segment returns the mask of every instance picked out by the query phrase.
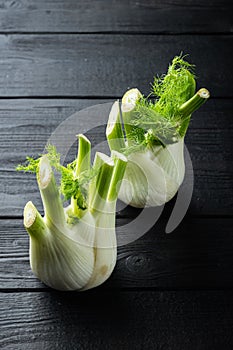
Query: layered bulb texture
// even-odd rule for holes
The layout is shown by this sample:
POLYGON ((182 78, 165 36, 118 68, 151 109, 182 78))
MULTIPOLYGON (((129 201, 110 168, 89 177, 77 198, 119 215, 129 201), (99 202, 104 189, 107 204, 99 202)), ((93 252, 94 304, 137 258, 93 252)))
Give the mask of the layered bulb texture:
POLYGON ((30 170, 34 167, 44 208, 44 217, 41 216, 31 201, 27 203, 24 210, 24 225, 30 236, 30 262, 33 273, 43 282, 54 289, 66 291, 71 290, 85 290, 93 288, 103 283, 111 274, 116 263, 117 245, 115 231, 115 209, 120 183, 123 177, 127 161, 124 155, 114 151, 111 153, 111 158, 102 153, 97 152, 91 168, 91 146, 89 140, 83 135, 79 135, 79 147, 77 159, 66 167, 60 165, 54 149, 28 165, 25 170, 30 170), (61 174, 61 185, 59 191, 54 174, 54 169, 61 174), (70 203, 67 207, 63 208, 61 193, 66 200, 70 198, 70 203))
POLYGON ((165 76, 155 78, 150 96, 145 98, 137 88, 129 90, 124 94, 121 103, 117 101, 112 105, 106 130, 106 135, 110 149, 122 152, 126 155, 128 161, 119 194, 120 199, 127 204, 139 208, 163 205, 174 197, 183 181, 185 173, 184 154, 184 139, 192 113, 200 107, 209 97, 209 92, 204 87, 195 93, 196 85, 192 67, 180 57, 175 57, 165 76))

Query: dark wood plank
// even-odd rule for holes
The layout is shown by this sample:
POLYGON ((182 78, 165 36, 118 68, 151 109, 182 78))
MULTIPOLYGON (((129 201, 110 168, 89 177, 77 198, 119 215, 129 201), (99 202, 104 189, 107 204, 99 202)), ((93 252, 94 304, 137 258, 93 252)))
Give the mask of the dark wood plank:
MULTIPOLYGON (((0 167, 0 191, 2 199, 2 206, 0 203, 0 215, 22 215, 22 209, 30 196, 40 210, 42 209, 34 174, 29 174, 19 173, 14 170, 17 164, 24 162, 26 155, 30 154, 36 156, 42 152, 51 134, 58 126, 62 122, 79 110, 101 103, 108 102, 103 100, 66 100, 59 99, 55 100, 1 100, 0 109, 0 152, 1 156, 0 167), (9 180, 13 177, 15 179, 9 180)), ((81 132, 80 128, 87 127, 88 123, 84 120, 79 125, 79 119, 72 128, 76 130, 74 135, 81 132)), ((96 144, 95 139, 99 137, 99 132, 93 131, 91 139, 93 144, 96 144)))
MULTIPOLYGON (((26 201, 31 200, 42 210, 41 203, 37 187, 35 176, 30 174, 18 173, 15 170, 16 165, 23 162, 27 155, 36 156, 43 151, 45 145, 51 134, 61 122, 82 108, 105 102, 102 100, 62 100, 37 100, 1 100, 0 109, 0 152, 1 156, 0 167, 0 192, 1 196, 0 209, 0 216, 21 215, 26 201)), ((193 163, 195 180, 194 185, 194 191, 189 212, 196 215, 205 214, 232 215, 233 197, 232 175, 233 171, 232 155, 233 135, 232 100, 211 100, 194 115, 186 139, 186 144, 189 150, 193 163)), ((71 126, 74 140, 77 133, 90 130, 87 134, 90 138, 93 145, 100 149, 99 141, 105 141, 105 126, 96 129, 92 129, 93 124, 98 125, 107 120, 108 116, 102 115, 93 116, 92 112, 84 119, 83 113, 71 126)), ((103 151, 108 152, 107 144, 103 151)), ((73 155, 76 147, 71 149, 73 155)))
POLYGON ((190 61, 196 64, 199 88, 203 85, 209 88, 213 96, 233 96, 233 73, 231 69, 232 57, 233 36, 197 35, 171 36, 139 35, 17 35, 0 35, 0 42, 1 57, 0 62, 0 96, 112 96, 121 96, 130 87, 136 86, 147 95, 154 75, 166 72, 168 64, 174 56, 181 52, 190 54, 190 61))
POLYGON ((65 2, 61 0, 51 1, 40 0, 36 2, 23 0, 20 3, 12 1, 2 2, 0 9, 0 31, 5 32, 83 32, 87 33, 92 32, 113 32, 120 31, 141 32, 145 33, 152 32, 160 33, 199 32, 232 32, 232 18, 230 14, 232 9, 230 1, 205 1, 204 7, 202 1, 187 1, 175 0, 169 2, 149 0, 145 3, 143 0, 137 1, 122 0, 116 1, 82 1, 69 0, 65 2), (27 21, 22 19, 27 18, 27 21))
MULTIPOLYGON (((100 289, 129 288, 155 288, 164 290, 171 289, 212 289, 233 288, 232 274, 233 264, 233 252, 232 231, 233 219, 204 219, 186 218, 174 232, 165 235, 165 229, 167 212, 156 222, 149 232, 130 244, 118 247, 118 259, 116 267, 111 277, 100 289)), ((2 290, 17 288, 25 289, 46 288, 32 274, 29 263, 28 236, 23 226, 22 220, 2 220, 0 222, 0 285, 2 290)), ((122 241, 122 235, 129 237, 135 234, 134 227, 129 225, 129 220, 124 218, 118 218, 116 222, 118 241, 122 241)), ((136 217, 137 226, 142 221, 136 217)))
POLYGON ((209 1, 189 1, 175 0, 167 2, 150 0, 145 3, 143 0, 136 1, 124 0, 112 1, 96 0, 92 1, 78 0, 64 0, 41 0, 36 2, 32 0, 21 0, 20 2, 8 1, 1 2, 0 11, 0 32, 8 32, 83 32, 87 33, 92 32, 140 32, 173 33, 224 32, 232 32, 232 18, 231 13, 232 7, 229 0, 218 1, 220 0, 209 1))
POLYGON ((71 293, 8 293, 0 295, 1 306, 0 313, 2 329, 0 342, 2 350, 27 349, 34 350, 44 348, 48 350, 59 349, 67 349, 71 350, 82 349, 120 349, 124 350, 133 349, 199 350, 218 349, 231 350, 233 341, 232 328, 232 314, 233 310, 232 293, 219 291, 213 292, 129 292, 105 292, 101 293, 94 292, 81 294, 71 293))

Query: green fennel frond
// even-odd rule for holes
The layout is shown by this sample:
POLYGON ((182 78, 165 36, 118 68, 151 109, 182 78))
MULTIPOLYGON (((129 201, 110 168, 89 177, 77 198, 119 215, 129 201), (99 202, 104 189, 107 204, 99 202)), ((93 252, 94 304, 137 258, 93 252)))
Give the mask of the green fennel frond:
POLYGON ((60 165, 60 153, 58 153, 56 147, 53 145, 49 144, 46 146, 47 156, 50 162, 50 165, 55 169, 59 171, 60 165))
POLYGON ((16 167, 16 171, 22 171, 27 172, 36 173, 38 168, 39 162, 41 157, 35 159, 31 157, 28 156, 27 155, 25 164, 20 164, 16 167))
POLYGON ((65 201, 74 198, 77 202, 79 209, 84 210, 87 208, 87 193, 86 189, 83 184, 80 184, 80 182, 79 177, 76 177, 72 168, 71 164, 68 164, 67 167, 62 166, 61 165, 59 170, 61 174, 60 191, 65 201))
POLYGON ((152 94, 156 99, 155 103, 153 107, 156 112, 162 115, 168 119, 172 119, 177 116, 179 107, 188 100, 194 95, 196 86, 195 81, 194 69, 194 65, 191 64, 184 60, 184 55, 183 57, 180 55, 175 57, 172 62, 168 69, 167 74, 159 77, 155 77, 152 86, 152 94))
POLYGON ((142 135, 143 135, 148 145, 159 144, 165 145, 172 143, 177 142, 179 138, 179 134, 178 131, 180 127, 180 118, 177 116, 171 119, 165 117, 157 112, 154 107, 150 100, 146 106, 146 104, 142 105, 139 103, 136 109, 134 119, 132 122, 132 125, 135 126, 134 133, 137 134, 137 132, 140 128, 140 136, 142 141, 142 135))
MULTIPOLYGON (((78 176, 75 175, 75 171, 77 160, 75 160, 71 163, 69 163, 65 166, 61 165, 60 160, 60 155, 57 151, 56 147, 50 144, 46 145, 46 154, 49 160, 50 164, 60 175, 60 187, 59 185, 60 192, 63 197, 65 201, 70 199, 73 197, 77 202, 78 207, 83 210, 87 208, 87 185, 96 174, 96 171, 92 169, 88 171, 83 172, 78 176)), ((26 164, 18 165, 16 169, 18 171, 22 171, 26 172, 37 173, 39 167, 39 163, 42 156, 43 155, 39 155, 38 158, 26 157, 26 164)))
MULTIPOLYGON (((25 164, 20 164, 16 167, 16 171, 21 171, 35 173, 37 172, 40 160, 42 156, 42 154, 39 154, 37 158, 35 158, 27 156, 26 159, 25 164)), ((54 167, 54 169, 58 170, 60 166, 60 154, 57 152, 56 147, 50 144, 48 144, 45 149, 46 149, 47 155, 48 158, 52 167, 54 167)))
POLYGON ((136 106, 133 117, 130 122, 131 126, 131 130, 128 136, 131 141, 129 146, 123 152, 128 154, 158 145, 165 146, 172 143, 178 142, 179 138, 184 136, 190 121, 190 116, 184 118, 179 111, 180 106, 187 101, 194 95, 196 86, 194 72, 194 66, 184 60, 184 56, 180 55, 175 57, 168 69, 167 74, 154 78, 150 95, 146 97, 142 96, 136 102, 136 106))

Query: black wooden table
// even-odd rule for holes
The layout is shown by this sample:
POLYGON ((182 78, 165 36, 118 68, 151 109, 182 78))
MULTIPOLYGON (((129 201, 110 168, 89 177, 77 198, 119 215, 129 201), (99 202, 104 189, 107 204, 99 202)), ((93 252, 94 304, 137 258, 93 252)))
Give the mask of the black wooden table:
MULTIPOLYGON (((223 0, 188 1, 174 0, 166 2, 159 0, 139 1, 85 0, 9 0, 0 2, 0 228, 0 299, 1 328, 0 349, 163 349, 168 350, 233 349, 233 280, 232 276, 233 264, 233 160, 232 156, 233 140, 233 75, 232 64, 233 26, 231 1, 223 0), (47 288, 34 277, 29 267, 28 237, 23 227, 22 213, 25 203, 32 199, 42 211, 35 177, 15 172, 15 166, 24 160, 26 155, 36 155, 42 151, 50 135, 62 121, 77 111, 86 107, 120 98, 127 88, 137 86, 144 94, 148 94, 148 84, 155 73, 164 73, 171 59, 182 51, 189 54, 189 60, 195 63, 199 87, 205 86, 210 90, 212 98, 193 117, 186 139, 194 169, 194 190, 191 204, 184 220, 172 234, 165 234, 165 227, 175 200, 166 206, 159 220, 149 232, 138 240, 118 249, 118 262, 113 275, 103 286, 85 293, 60 293, 47 288)), ((135 212, 131 208, 117 214, 117 231, 135 212)), ((95 130, 91 136, 94 143, 104 137, 104 128, 95 130)))

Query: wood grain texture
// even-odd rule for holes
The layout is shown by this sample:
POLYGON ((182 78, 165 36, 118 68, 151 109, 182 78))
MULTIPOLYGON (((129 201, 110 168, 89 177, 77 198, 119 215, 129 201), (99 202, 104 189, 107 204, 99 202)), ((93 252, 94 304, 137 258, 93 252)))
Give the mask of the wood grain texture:
MULTIPOLYGON (((216 349, 232 350, 233 305, 232 298, 233 242, 232 237, 233 209, 233 121, 232 117, 233 77, 232 65, 233 47, 233 6, 231 0, 171 0, 167 1, 157 0, 36 0, 0 0, 0 263, 0 348, 4 350, 55 350, 117 349, 196 350, 216 349), (166 235, 165 228, 176 199, 166 205, 161 217, 143 237, 127 245, 119 247, 117 265, 109 280, 97 289, 83 293, 60 293, 49 289, 33 276, 29 263, 29 239, 23 227, 22 215, 23 205, 32 198, 41 212, 42 208, 34 176, 15 172, 15 165, 23 161, 26 155, 36 155, 42 151, 49 136, 61 122, 80 109, 122 96, 127 88, 136 86, 146 95, 154 75, 164 73, 170 60, 182 51, 190 55, 189 60, 195 64, 199 87, 206 86, 214 97, 195 114, 185 140, 193 162, 195 179, 193 198, 186 218, 173 233, 166 235)), ((128 207, 117 212, 117 233, 119 240, 126 235, 135 235, 135 230, 128 224, 137 220, 140 211, 128 207)), ((91 129, 87 134, 94 146, 104 139, 104 126, 91 129)), ((87 118, 84 124, 81 119, 73 128, 78 132, 91 120, 87 118)), ((76 149, 73 145, 67 158, 74 156, 76 149)))
POLYGON ((190 61, 196 64, 199 87, 208 87, 213 96, 233 97, 233 73, 231 69, 232 57, 233 37, 225 35, 220 36, 212 35, 186 35, 176 36, 168 35, 164 36, 148 35, 55 35, 0 35, 0 96, 89 96, 121 96, 130 87, 137 86, 145 95, 149 92, 150 84, 155 74, 161 74, 167 72, 167 66, 174 56, 181 52, 190 54, 190 61))
POLYGON ((37 1, 29 0, 16 1, 8 0, 0 2, 0 31, 9 33, 12 32, 80 32, 86 33, 103 32, 139 32, 146 33, 150 32, 161 33, 187 33, 232 32, 232 18, 231 14, 232 6, 229 0, 220 1, 218 0, 201 2, 203 1, 188 1, 176 0, 165 2, 161 0, 157 1, 151 0, 146 2, 142 0, 136 1, 126 0, 110 1, 98 0, 91 1, 79 0, 55 0, 41 0, 37 1))
MULTIPOLYGON (((17 173, 15 169, 16 165, 25 161, 26 155, 35 156, 42 152, 49 137, 59 124, 79 110, 92 105, 106 102, 106 100, 66 100, 62 99, 56 100, 23 100, 1 100, 0 109, 0 152, 1 156, 0 167, 0 192, 1 196, 0 209, 0 216, 22 216, 23 207, 28 200, 32 200, 37 205, 39 210, 42 210, 40 198, 34 174, 17 173)), ((232 215, 233 197, 232 175, 233 171, 232 153, 233 141, 232 101, 211 99, 194 115, 185 140, 192 159, 194 170, 194 191, 189 213, 195 215, 205 214, 232 215)), ((92 129, 87 134, 96 150, 103 150, 108 153, 107 145, 103 148, 99 143, 105 140, 105 125, 101 127, 92 129)), ((87 119, 79 118, 72 127, 75 135, 88 128, 92 114, 87 119)), ((71 150, 71 155, 75 156, 75 145, 71 150)), ((98 118, 95 125, 99 125, 98 118)))
MULTIPOLYGON (((149 232, 137 240, 127 245, 118 247, 118 259, 116 267, 110 279, 98 289, 153 288, 162 290, 173 289, 211 289, 232 288, 233 251, 232 232, 233 219, 206 219, 186 218, 175 231, 169 234, 165 234, 166 221, 169 213, 164 212, 161 218, 154 225, 149 232)), ((29 260, 28 236, 23 226, 22 220, 1 220, 0 235, 0 286, 2 290, 16 288, 25 289, 46 288, 33 275, 30 269, 29 260)), ((124 234, 133 235, 132 227, 128 225, 129 219, 118 217, 116 223, 118 240, 124 234)), ((142 222, 136 217, 137 223, 142 222)))
POLYGON ((219 291, 211 292, 158 292, 152 291, 144 292, 140 291, 130 292, 104 292, 100 293, 93 291, 88 293, 79 294, 73 293, 1 293, 0 298, 1 305, 0 312, 2 330, 0 342, 1 350, 33 350, 42 349, 51 350, 58 349, 65 350, 88 349, 92 350, 118 349, 127 350, 131 348, 135 349, 182 350, 195 350, 218 349, 231 350, 233 341, 232 330, 232 314, 233 310, 232 293, 219 291))

